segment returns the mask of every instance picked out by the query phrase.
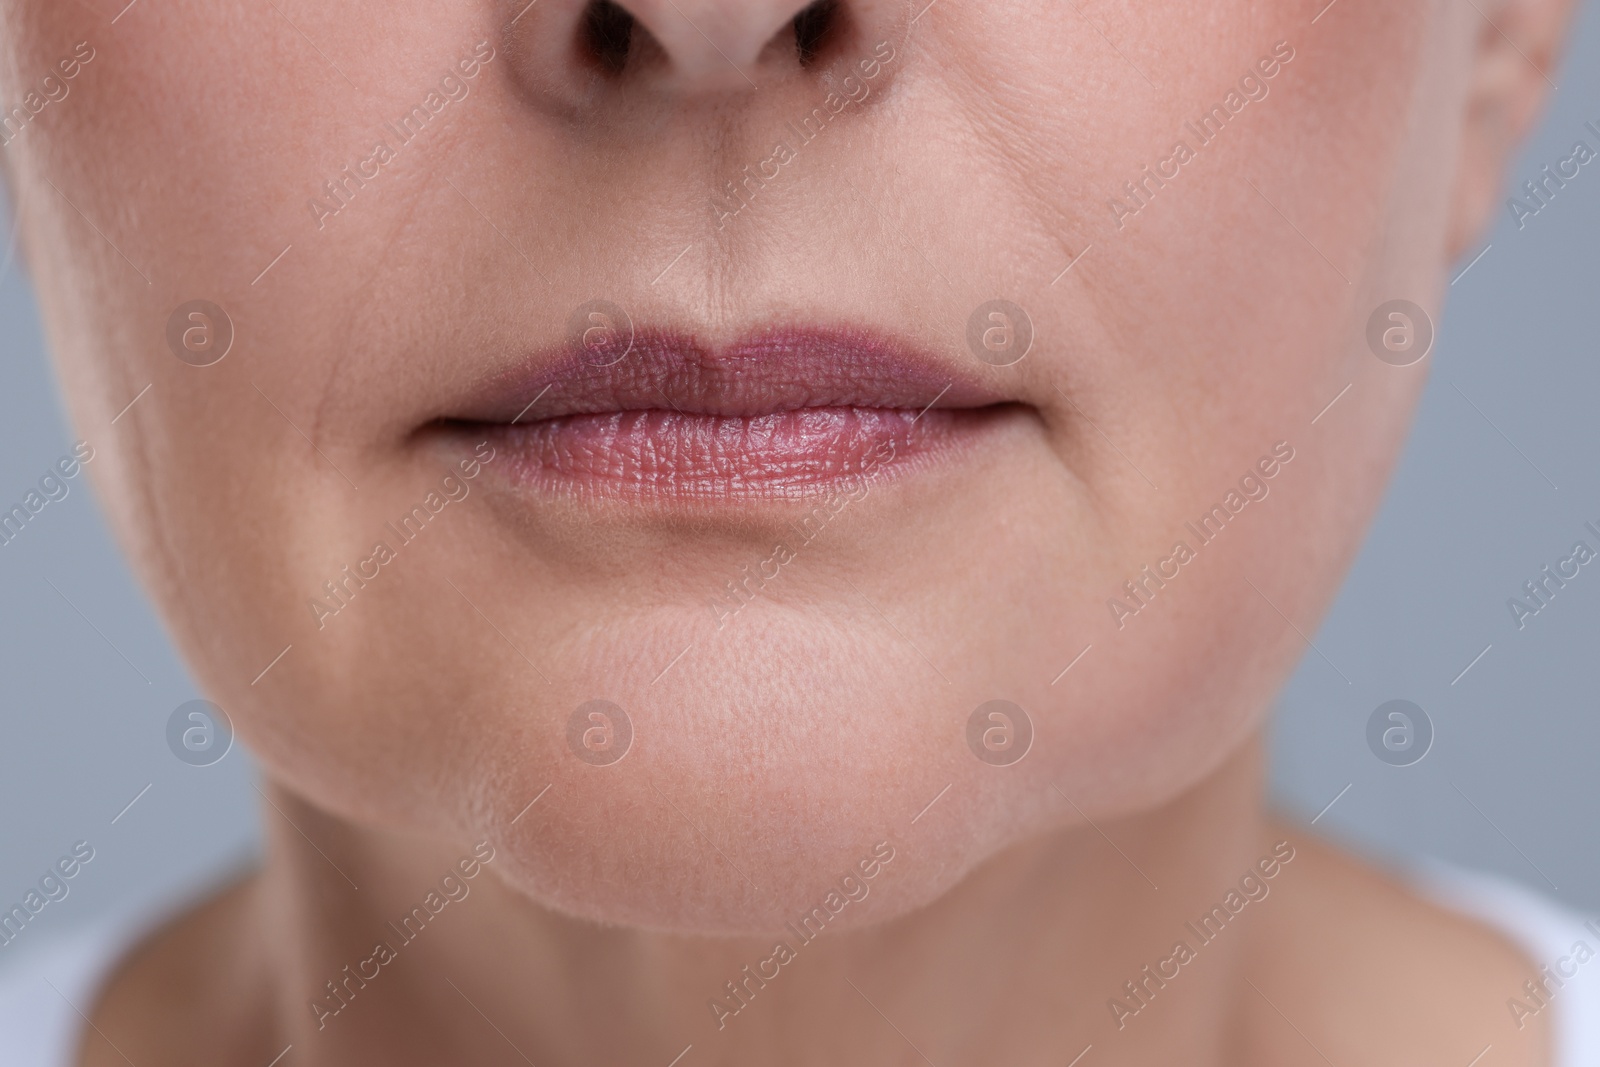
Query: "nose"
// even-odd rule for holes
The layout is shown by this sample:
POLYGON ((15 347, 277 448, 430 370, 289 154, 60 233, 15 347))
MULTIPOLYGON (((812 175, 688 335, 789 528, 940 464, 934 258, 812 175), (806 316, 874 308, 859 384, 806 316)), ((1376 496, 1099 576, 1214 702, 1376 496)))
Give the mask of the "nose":
MULTIPOLYGON (((645 30, 664 56, 670 72, 684 89, 713 90, 755 86, 754 71, 766 62, 794 65, 805 64, 844 18, 842 0, 602 0, 590 4, 586 14, 591 38, 597 43, 604 60, 615 66, 627 58, 632 21, 645 30)), ((633 42, 635 52, 641 42, 633 42)))

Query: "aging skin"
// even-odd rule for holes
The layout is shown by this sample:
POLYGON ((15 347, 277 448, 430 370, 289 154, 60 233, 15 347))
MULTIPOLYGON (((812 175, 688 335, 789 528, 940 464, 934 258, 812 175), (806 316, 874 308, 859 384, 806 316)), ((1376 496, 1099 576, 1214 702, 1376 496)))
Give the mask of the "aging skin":
POLYGON ((1488 932, 1444 916, 1262 811, 1259 737, 1266 709, 1334 592, 1375 508, 1428 368, 1379 362, 1365 341, 1372 310, 1396 298, 1436 311, 1444 272, 1486 222, 1508 152, 1533 119, 1569 13, 1567 0, 1160 3, 841 3, 796 41, 797 3, 635 0, 599 20, 581 4, 144 1, 132 7, 2 0, 6 107, 87 42, 95 57, 7 143, 3 158, 67 400, 107 514, 198 679, 260 759, 273 801, 263 870, 152 939, 109 987, 84 1058, 265 1063, 291 1042, 298 1062, 657 1062, 692 1044, 693 1063, 1065 1062, 1092 1043, 1096 1062, 1465 1062, 1491 1040, 1503 1062, 1542 1063, 1544 1031, 1500 1020, 1530 966, 1488 932), (1121 1028, 1107 1002, 1282 840, 1297 854, 1239 923, 1121 1028), (496 857, 426 933, 328 1019, 313 1002, 478 841, 496 857), (895 857, 731 1020, 707 1005, 882 842, 895 857), (994 699, 1026 709, 1033 746, 1009 767, 974 758, 968 719, 994 699), (233 347, 209 367, 174 357, 168 320, 197 298, 224 309, 233 347), (628 715, 626 758, 597 764, 568 739, 575 709, 601 699, 628 715), (975 310, 997 299, 1026 311, 1032 347, 1007 363, 968 337, 975 310), (584 348, 594 300, 627 313, 634 349, 584 348), (1245 501, 1209 541, 1188 530, 1232 491, 1245 501))

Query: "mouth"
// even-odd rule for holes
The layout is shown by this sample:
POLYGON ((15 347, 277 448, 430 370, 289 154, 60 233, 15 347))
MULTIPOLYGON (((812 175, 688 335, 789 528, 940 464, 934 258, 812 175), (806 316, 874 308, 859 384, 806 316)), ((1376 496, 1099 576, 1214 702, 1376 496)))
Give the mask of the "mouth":
POLYGON ((541 494, 622 500, 707 502, 802 498, 850 482, 888 478, 956 455, 1017 406, 959 368, 889 337, 861 330, 772 327, 720 348, 669 330, 592 332, 505 370, 445 423, 489 440, 507 459, 503 475, 541 494))

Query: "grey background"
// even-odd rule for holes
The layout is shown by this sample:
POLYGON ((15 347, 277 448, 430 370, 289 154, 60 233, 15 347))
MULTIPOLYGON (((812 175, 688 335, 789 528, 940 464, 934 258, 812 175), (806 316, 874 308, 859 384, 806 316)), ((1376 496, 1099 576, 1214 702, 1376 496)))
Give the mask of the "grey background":
MULTIPOLYGON (((1503 209, 1486 254, 1452 286, 1428 391, 1392 488, 1342 594, 1282 698, 1273 744, 1274 789, 1282 805, 1306 820, 1320 815, 1316 827, 1382 858, 1426 854, 1500 871, 1587 908, 1599 906, 1600 726, 1595 693, 1600 675, 1600 560, 1589 566, 1519 633, 1504 603, 1543 566, 1566 554, 1600 510, 1596 281, 1600 276, 1600 161, 1594 162, 1519 232, 1503 209), (1388 767, 1367 750, 1364 727, 1373 708, 1394 697, 1415 700, 1435 722, 1434 749, 1414 767, 1388 767), (1452 684, 1486 645, 1490 651, 1452 684)), ((0 556, 0 902, 11 904, 76 840, 88 839, 97 850, 63 902, 50 904, 16 944, 72 928, 108 912, 135 909, 216 876, 256 848, 254 767, 241 749, 207 769, 186 766, 167 751, 163 730, 173 707, 200 695, 119 555, 81 477, 66 500, 49 505, 0 556)), ((15 262, 0 281, 0 510, 12 506, 72 443, 46 359, 33 298, 15 262)), ((1511 173, 1515 185, 1566 154, 1591 119, 1600 127, 1600 17, 1587 4, 1546 119, 1511 173)))

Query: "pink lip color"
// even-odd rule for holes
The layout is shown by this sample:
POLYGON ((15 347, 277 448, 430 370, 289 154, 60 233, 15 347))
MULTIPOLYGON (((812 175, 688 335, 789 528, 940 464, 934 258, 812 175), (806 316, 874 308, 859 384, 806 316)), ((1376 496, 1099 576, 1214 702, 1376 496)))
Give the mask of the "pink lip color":
MULTIPOLYGON (((616 362, 597 367, 597 356, 574 344, 503 374, 461 417, 471 419, 509 459, 505 469, 514 481, 540 490, 633 498, 721 500, 800 497, 844 480, 883 474, 957 446, 994 417, 1001 398, 967 375, 895 342, 856 330, 766 330, 738 343, 715 350, 679 334, 642 333, 616 362)), ((620 353, 615 349, 597 354, 607 361, 620 353)))

